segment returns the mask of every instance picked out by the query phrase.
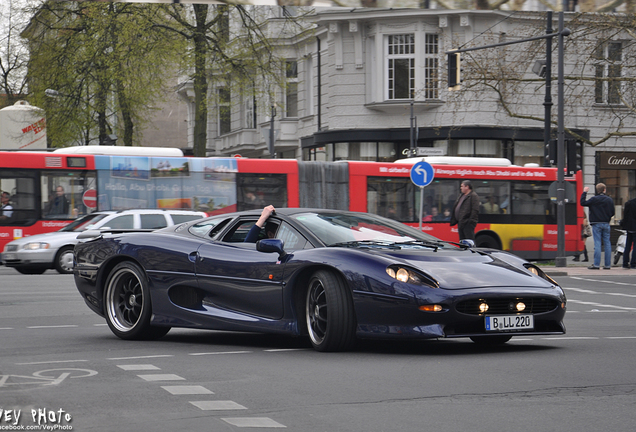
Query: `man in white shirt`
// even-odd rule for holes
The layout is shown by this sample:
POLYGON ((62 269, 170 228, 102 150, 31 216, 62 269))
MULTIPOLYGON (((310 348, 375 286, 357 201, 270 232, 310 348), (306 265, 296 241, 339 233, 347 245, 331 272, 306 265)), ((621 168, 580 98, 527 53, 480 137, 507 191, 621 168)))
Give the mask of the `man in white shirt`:
POLYGON ((12 216, 13 212, 13 208, 10 202, 10 194, 7 192, 2 192, 1 198, 0 217, 0 221, 6 221, 12 216))

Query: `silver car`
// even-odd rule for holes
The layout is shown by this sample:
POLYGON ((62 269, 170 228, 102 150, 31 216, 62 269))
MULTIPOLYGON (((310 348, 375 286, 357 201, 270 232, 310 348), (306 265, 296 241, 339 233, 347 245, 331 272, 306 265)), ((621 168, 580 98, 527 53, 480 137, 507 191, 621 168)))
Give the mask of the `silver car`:
POLYGON ((74 246, 78 241, 76 237, 79 233, 88 229, 94 230, 119 229, 158 229, 205 217, 206 213, 197 211, 175 210, 125 210, 123 211, 105 211, 95 212, 78 219, 58 231, 30 236, 12 241, 6 245, 2 254, 2 261, 5 266, 14 268, 19 272, 25 274, 42 274, 48 269, 56 269, 59 273, 66 274, 73 273, 73 252, 74 246))

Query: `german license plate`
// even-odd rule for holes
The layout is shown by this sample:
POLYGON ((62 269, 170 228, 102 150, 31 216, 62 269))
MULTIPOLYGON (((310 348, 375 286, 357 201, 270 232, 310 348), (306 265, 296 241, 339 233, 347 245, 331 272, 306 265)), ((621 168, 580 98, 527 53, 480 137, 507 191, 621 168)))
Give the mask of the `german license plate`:
POLYGON ((485 316, 485 327, 486 331, 510 331, 532 329, 534 328, 533 315, 511 315, 489 316, 485 316))
POLYGON ((4 260, 15 260, 16 258, 16 254, 12 253, 4 253, 2 256, 4 260))

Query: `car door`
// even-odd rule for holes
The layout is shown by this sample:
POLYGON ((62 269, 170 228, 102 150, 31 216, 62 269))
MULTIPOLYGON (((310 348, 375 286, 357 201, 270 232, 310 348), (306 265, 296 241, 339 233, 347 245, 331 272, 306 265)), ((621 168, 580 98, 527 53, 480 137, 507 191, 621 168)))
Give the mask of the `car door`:
POLYGON ((272 319, 280 319, 283 315, 283 285, 284 263, 280 262, 278 254, 258 252, 255 243, 244 243, 243 239, 258 218, 254 217, 247 219, 241 219, 233 223, 218 241, 203 242, 199 248, 196 263, 196 273, 199 287, 208 293, 208 297, 215 306, 256 316, 272 319))

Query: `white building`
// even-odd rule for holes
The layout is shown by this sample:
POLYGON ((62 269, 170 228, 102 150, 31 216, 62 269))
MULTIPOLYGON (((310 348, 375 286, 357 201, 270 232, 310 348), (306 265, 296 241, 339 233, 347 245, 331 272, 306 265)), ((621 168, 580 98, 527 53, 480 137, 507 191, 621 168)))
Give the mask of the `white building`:
MULTIPOLYGON (((277 39, 278 56, 284 58, 287 86, 279 91, 275 101, 264 103, 239 95, 225 94, 224 117, 219 106, 211 106, 208 133, 208 154, 218 156, 270 157, 266 139, 271 121, 271 106, 275 102, 276 157, 310 160, 366 160, 391 161, 405 156, 413 143, 419 154, 495 157, 507 157, 517 164, 544 163, 544 121, 546 80, 532 72, 535 61, 546 58, 546 39, 469 52, 462 56, 463 81, 461 91, 447 90, 446 51, 459 48, 476 47, 546 35, 546 12, 464 11, 363 8, 327 8, 310 17, 316 28, 311 32, 288 34, 277 39), (416 120, 416 136, 411 136, 412 113, 416 120)), ((615 23, 629 18, 619 14, 603 17, 567 13, 564 21, 573 33, 565 38, 564 120, 567 138, 583 143, 583 166, 586 186, 605 181, 618 207, 636 195, 636 113, 633 109, 635 97, 629 77, 634 76, 634 37, 615 23)), ((555 36, 552 54, 552 108, 553 134, 556 138, 558 104, 558 50, 555 36)), ((271 18, 266 25, 270 30, 281 25, 283 18, 271 18)), ((558 31, 557 14, 553 15, 553 30, 558 31)))

